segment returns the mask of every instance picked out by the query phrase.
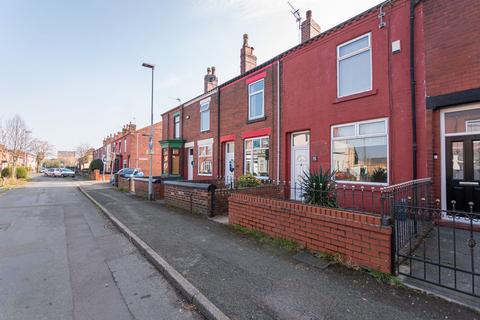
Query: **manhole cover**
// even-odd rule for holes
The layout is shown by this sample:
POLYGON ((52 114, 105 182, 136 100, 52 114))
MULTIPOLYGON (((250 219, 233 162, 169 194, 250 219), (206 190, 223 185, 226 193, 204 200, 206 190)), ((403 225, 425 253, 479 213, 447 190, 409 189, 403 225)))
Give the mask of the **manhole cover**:
POLYGON ((5 231, 10 227, 11 223, 3 223, 5 224, 0 224, 0 231, 5 231))

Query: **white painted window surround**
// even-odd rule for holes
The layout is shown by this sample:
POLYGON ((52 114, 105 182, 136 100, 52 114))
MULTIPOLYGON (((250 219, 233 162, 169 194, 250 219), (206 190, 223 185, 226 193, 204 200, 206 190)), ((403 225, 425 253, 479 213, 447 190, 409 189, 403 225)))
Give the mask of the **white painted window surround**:
POLYGON ((356 38, 337 46, 337 97, 339 98, 372 90, 372 61, 371 38, 371 33, 366 34, 356 38))

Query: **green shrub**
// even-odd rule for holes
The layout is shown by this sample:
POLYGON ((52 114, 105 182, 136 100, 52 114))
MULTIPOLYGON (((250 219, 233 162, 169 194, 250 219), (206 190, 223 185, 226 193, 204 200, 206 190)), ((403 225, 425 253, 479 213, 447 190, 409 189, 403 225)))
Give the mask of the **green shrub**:
POLYGON ((302 177, 301 186, 303 192, 304 202, 308 204, 312 204, 327 207, 337 207, 336 194, 335 196, 333 178, 336 173, 329 170, 323 170, 321 167, 319 170, 315 170, 308 172, 302 177))
POLYGON ((103 172, 103 161, 100 159, 94 159, 96 160, 92 160, 89 167, 90 172, 94 172, 93 171, 98 169, 101 172, 103 172))
POLYGON ((2 168, 1 175, 2 178, 7 177, 7 178, 11 176, 11 168, 9 167, 5 167, 3 170, 2 168))
POLYGON ((244 176, 240 176, 237 183, 237 187, 241 188, 256 187, 260 185, 260 180, 251 175, 242 175, 244 176))
POLYGON ((16 175, 17 179, 26 179, 28 176, 28 171, 26 167, 17 167, 16 170, 16 175))

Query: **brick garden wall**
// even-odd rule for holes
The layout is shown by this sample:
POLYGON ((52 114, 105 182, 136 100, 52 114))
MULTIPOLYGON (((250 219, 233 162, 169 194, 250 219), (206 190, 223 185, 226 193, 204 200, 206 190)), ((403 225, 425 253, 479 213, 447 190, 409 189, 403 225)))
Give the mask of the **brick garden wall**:
POLYGON ((229 223, 261 231, 273 237, 279 237, 292 240, 312 251, 336 254, 340 254, 346 262, 353 265, 377 269, 387 273, 391 273, 391 235, 392 231, 390 227, 381 226, 380 217, 335 209, 307 205, 286 201, 271 199, 240 193, 235 193, 229 199, 229 223))
POLYGON ((164 186, 165 204, 171 206, 183 209, 188 211, 192 213, 202 214, 207 216, 211 215, 211 192, 206 188, 200 188, 192 186, 183 186, 172 184, 168 184, 168 181, 164 186))
MULTIPOLYGON (((90 172, 90 180, 101 181, 102 181, 103 177, 103 176, 98 169, 97 169, 92 172, 90 172)), ((110 181, 110 174, 105 173, 105 180, 106 182, 110 181)))
POLYGON ((122 177, 118 177, 118 188, 125 191, 130 191, 130 179, 122 177))
MULTIPOLYGON (((140 197, 144 198, 148 198, 148 179, 134 179, 134 186, 135 194, 140 197)), ((153 183, 153 188, 154 200, 159 200, 164 198, 164 184, 162 183, 153 183)))

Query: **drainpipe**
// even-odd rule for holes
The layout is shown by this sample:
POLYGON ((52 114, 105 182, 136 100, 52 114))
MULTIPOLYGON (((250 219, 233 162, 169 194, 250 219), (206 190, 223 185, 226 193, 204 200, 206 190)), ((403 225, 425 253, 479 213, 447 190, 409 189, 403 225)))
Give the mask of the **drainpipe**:
POLYGON ((414 44, 415 38, 414 24, 415 20, 415 0, 410 0, 410 79, 411 101, 412 123, 412 141, 413 147, 412 151, 413 171, 413 179, 417 179, 417 147, 416 108, 416 97, 415 93, 416 89, 415 76, 415 48, 414 44))
POLYGON ((222 157, 221 153, 222 149, 221 150, 220 135, 221 131, 220 126, 220 87, 218 87, 217 90, 217 177, 221 177, 221 157, 222 157))
POLYGON ((276 158, 277 162, 276 169, 276 173, 277 183, 281 182, 280 181, 280 133, 281 135, 280 126, 280 59, 278 59, 277 62, 277 137, 276 154, 277 154, 276 158))

